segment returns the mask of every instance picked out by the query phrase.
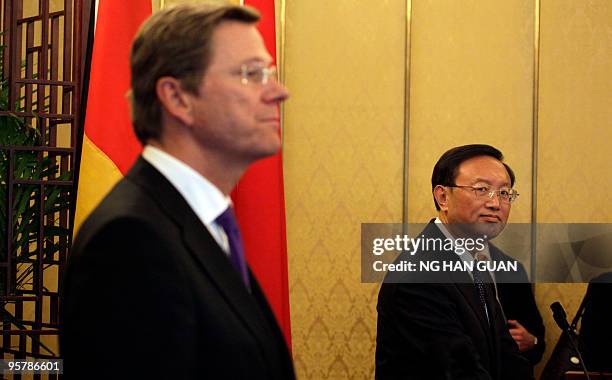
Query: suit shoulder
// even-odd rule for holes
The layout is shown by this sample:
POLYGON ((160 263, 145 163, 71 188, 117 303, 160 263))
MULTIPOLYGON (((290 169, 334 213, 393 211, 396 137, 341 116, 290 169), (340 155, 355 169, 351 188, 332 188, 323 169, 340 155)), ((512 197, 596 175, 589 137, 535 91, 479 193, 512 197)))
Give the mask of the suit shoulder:
POLYGON ((132 256, 158 251, 171 245, 173 235, 168 224, 146 218, 146 216, 128 215, 118 215, 111 218, 107 218, 103 221, 98 221, 82 228, 78 233, 74 241, 71 257, 79 256, 85 253, 101 252, 110 257, 120 253, 128 253, 132 256))
POLYGON ((129 181, 124 179, 109 193, 87 218, 78 231, 73 244, 73 253, 78 254, 88 246, 102 244, 109 247, 115 244, 122 244, 129 242, 136 243, 145 239, 133 239, 137 237, 144 237, 150 241, 160 241, 171 235, 173 230, 179 228, 164 213, 156 202, 145 192, 129 181))
POLYGON ((163 214, 156 202, 141 188, 128 179, 124 178, 111 190, 88 216, 77 233, 77 238, 82 235, 89 235, 94 231, 100 230, 109 223, 126 220, 139 221, 146 225, 148 221, 162 219, 163 214))

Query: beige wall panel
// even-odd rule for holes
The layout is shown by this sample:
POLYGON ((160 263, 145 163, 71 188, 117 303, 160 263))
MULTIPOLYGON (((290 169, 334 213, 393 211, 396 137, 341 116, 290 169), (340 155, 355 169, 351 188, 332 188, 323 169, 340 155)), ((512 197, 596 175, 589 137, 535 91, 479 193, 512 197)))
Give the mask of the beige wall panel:
MULTIPOLYGON (((605 0, 576 1, 570 0, 543 0, 541 11, 540 90, 539 127, 539 149, 537 213, 539 222, 560 223, 612 223, 612 214, 607 206, 612 200, 609 190, 612 186, 610 164, 612 156, 609 144, 612 139, 612 52, 612 2, 605 0)), ((560 334, 547 307, 553 302, 560 300, 568 311, 569 318, 573 317, 585 292, 586 284, 539 284, 536 294, 546 324, 548 348, 544 358, 549 356, 560 334)))
POLYGON ((360 284, 360 224, 364 222, 401 222, 402 211, 405 13, 405 2, 397 0, 373 3, 369 1, 308 1, 286 0, 285 82, 293 95, 284 108, 284 158, 288 251, 293 350, 297 372, 300 379, 373 379, 376 318, 375 307, 378 285, 360 284))
POLYGON ((513 207, 510 222, 528 222, 530 217, 532 122, 534 5, 532 1, 435 1, 413 0, 411 69, 409 171, 408 196, 408 218, 410 222, 425 222, 435 215, 430 182, 433 166, 443 152, 454 146, 472 143, 488 143, 500 149, 517 174, 517 187, 521 195, 513 207))
POLYGON ((538 221, 543 222, 612 222, 612 214, 606 206, 612 201, 612 193, 606 190, 612 187, 611 165, 612 153, 610 146, 612 139, 612 24, 612 2, 605 0, 589 1, 556 0, 542 2, 541 60, 539 117, 540 121, 538 190, 538 221))

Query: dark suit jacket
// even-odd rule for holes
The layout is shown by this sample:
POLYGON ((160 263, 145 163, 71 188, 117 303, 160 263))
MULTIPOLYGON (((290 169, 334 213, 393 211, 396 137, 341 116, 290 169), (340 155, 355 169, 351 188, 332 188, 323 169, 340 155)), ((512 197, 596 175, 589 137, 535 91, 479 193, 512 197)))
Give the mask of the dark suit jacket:
MULTIPOLYGON (((517 380, 530 378, 528 364, 520 355, 516 344, 509 335, 499 304, 495 301, 493 292, 489 290, 487 302, 490 308, 491 325, 487 321, 484 309, 479 301, 477 290, 469 274, 462 272, 439 272, 434 279, 440 283, 407 283, 411 278, 388 276, 380 289, 377 308, 378 316, 376 359, 376 379, 508 379, 517 380)), ((416 260, 461 260, 453 251, 422 251, 416 255, 416 260)), ((418 237, 446 239, 432 221, 418 237)))
POLYGON ((591 371, 612 372, 612 354, 610 354, 610 350, 612 339, 612 326, 609 324, 612 319, 612 305, 610 301, 612 294, 612 272, 606 272, 591 280, 588 286, 585 298, 585 307, 580 329, 580 337, 584 346, 583 350, 583 354, 586 366, 591 371))
MULTIPOLYGON (((545 329, 541 315, 536 303, 532 287, 524 267, 520 262, 517 262, 518 266, 518 271, 516 275, 510 276, 503 272, 496 273, 498 296, 504 312, 507 319, 511 319, 519 321, 530 333, 537 337, 538 343, 535 347, 530 350, 521 353, 530 363, 534 367, 541 359, 545 350, 545 329)), ((491 244, 489 244, 492 261, 516 261, 491 244)))
POLYGON ((60 341, 66 379, 294 379, 293 367, 286 344, 270 308, 255 278, 251 275, 252 294, 249 293, 224 253, 179 193, 156 169, 140 158, 123 180, 115 187, 83 225, 75 241, 63 286, 61 313, 63 326, 60 341))

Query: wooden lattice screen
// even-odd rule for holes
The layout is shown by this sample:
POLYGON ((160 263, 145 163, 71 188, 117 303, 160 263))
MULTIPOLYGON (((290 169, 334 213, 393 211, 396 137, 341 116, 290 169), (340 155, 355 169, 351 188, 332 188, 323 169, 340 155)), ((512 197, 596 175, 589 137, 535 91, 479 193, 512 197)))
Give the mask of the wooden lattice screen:
POLYGON ((0 0, 2 53, 0 104, 0 287, 1 324, 0 358, 41 358, 57 356, 58 317, 60 281, 71 240, 72 229, 71 225, 74 194, 73 187, 81 94, 84 29, 82 0, 0 0))

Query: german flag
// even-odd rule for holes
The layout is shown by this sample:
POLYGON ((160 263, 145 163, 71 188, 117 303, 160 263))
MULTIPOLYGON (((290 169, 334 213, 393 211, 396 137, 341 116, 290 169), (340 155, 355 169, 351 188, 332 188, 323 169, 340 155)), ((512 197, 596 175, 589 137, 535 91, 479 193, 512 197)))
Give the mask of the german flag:
POLYGON ((151 0, 101 0, 98 6, 91 63, 79 175, 75 222, 75 231, 108 192, 127 172, 143 149, 131 128, 129 105, 126 97, 130 87, 130 77, 129 58, 131 43, 140 25, 152 12, 151 0))

